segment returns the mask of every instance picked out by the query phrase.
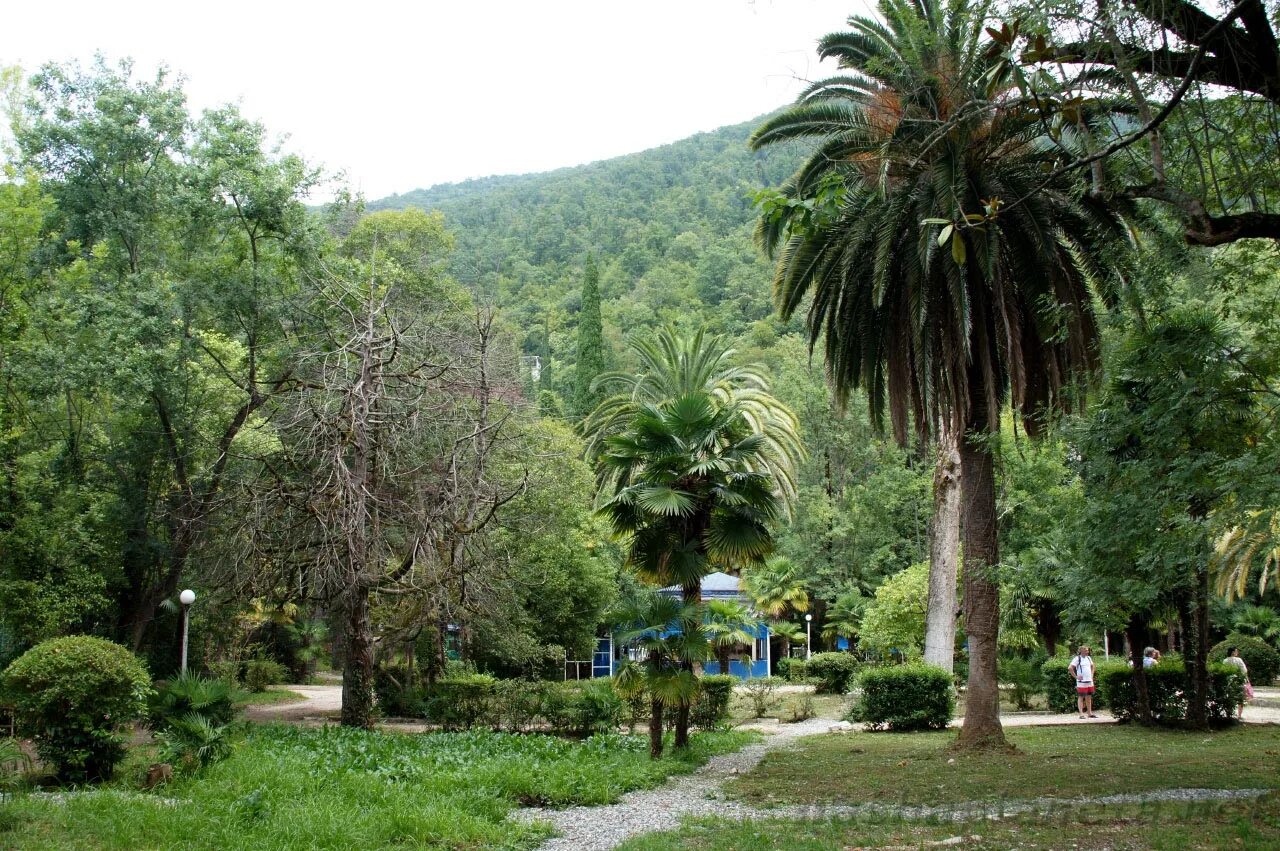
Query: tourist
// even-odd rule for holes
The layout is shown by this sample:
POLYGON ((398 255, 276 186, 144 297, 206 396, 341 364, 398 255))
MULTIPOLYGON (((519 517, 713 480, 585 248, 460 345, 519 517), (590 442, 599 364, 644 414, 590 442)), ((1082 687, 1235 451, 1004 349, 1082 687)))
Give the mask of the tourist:
POLYGON ((1086 644, 1079 647, 1077 655, 1070 662, 1069 671, 1076 681, 1077 701, 1080 718, 1096 718, 1093 709, 1093 696, 1095 692, 1094 675, 1094 662, 1091 656, 1091 649, 1086 644))
POLYGON ((1153 647, 1147 647, 1144 651, 1142 664, 1144 669, 1148 669, 1158 664, 1158 651, 1153 647))
POLYGON ((1240 657, 1238 647, 1233 646, 1228 649, 1227 656, 1224 661, 1228 665, 1238 668, 1244 679, 1242 698, 1238 706, 1238 720, 1242 720, 1245 703, 1253 698, 1254 694, 1252 686, 1249 679, 1247 666, 1244 660, 1240 657))

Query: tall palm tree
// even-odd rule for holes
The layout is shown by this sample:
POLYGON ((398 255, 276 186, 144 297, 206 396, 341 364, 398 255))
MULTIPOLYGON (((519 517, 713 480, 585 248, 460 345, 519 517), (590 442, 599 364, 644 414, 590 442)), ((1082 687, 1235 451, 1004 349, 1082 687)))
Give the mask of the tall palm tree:
POLYGON ((1097 328, 1092 306, 1095 290, 1105 296, 1109 262, 1120 255, 1099 242, 1125 238, 1125 222, 1085 190, 1076 174, 1057 171, 1072 137, 1069 129, 1050 141, 1044 110, 1029 107, 1012 84, 1011 64, 983 36, 985 8, 959 0, 880 0, 880 19, 851 16, 848 31, 823 37, 818 53, 837 59, 844 73, 814 84, 792 107, 762 124, 752 136, 753 148, 800 139, 817 140, 816 150, 774 196, 765 198, 756 238, 775 261, 774 294, 781 315, 789 318, 811 294, 806 321, 812 341, 822 340, 834 393, 842 403, 853 388, 865 389, 877 425, 887 412, 895 437, 905 444, 912 425, 922 441, 938 428, 964 435, 960 442, 964 570, 964 611, 971 658, 967 710, 959 744, 977 747, 1004 742, 999 719, 996 663, 999 604, 994 476, 988 436, 998 430, 1001 406, 1010 400, 1034 435, 1045 411, 1065 402, 1065 387, 1098 364, 1097 328))
POLYGON ((650 700, 650 756, 656 760, 663 752, 663 720, 666 707, 674 706, 686 709, 696 700, 698 685, 691 664, 707 659, 710 647, 703 626, 704 614, 701 606, 651 592, 628 600, 615 614, 615 621, 625 627, 617 639, 624 644, 634 644, 641 652, 641 661, 625 663, 615 675, 615 684, 620 695, 627 699, 647 692, 650 700))

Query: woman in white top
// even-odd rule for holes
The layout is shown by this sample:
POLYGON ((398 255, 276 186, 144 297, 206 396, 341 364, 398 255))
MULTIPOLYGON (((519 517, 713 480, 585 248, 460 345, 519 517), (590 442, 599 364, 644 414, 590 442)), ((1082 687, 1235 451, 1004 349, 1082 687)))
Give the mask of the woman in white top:
POLYGON ((1224 662, 1239 669, 1244 679, 1244 683, 1242 699, 1238 707, 1238 720, 1242 720, 1244 706, 1247 699, 1252 696, 1252 688, 1249 679, 1247 666, 1244 660, 1240 657, 1238 648, 1233 646, 1229 648, 1224 662))

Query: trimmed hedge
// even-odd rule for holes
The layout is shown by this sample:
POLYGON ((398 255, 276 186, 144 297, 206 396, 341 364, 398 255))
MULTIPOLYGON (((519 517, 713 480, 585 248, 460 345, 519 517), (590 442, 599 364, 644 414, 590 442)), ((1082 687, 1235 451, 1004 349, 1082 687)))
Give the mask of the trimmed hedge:
POLYGON ((777 660, 777 675, 791 682, 807 682, 809 677, 807 664, 805 660, 798 658, 785 657, 777 660))
POLYGON ((902 732, 946 728, 955 711, 955 698, 951 675, 940 668, 922 663, 912 663, 906 665, 866 669, 858 679, 862 693, 850 713, 850 720, 863 722, 873 729, 885 729, 902 732))
POLYGON ((1242 658, 1247 666, 1250 680, 1254 685, 1269 686, 1280 672, 1280 654, 1264 641, 1255 637, 1239 633, 1232 633, 1223 641, 1213 646, 1209 652, 1209 660, 1213 662, 1221 662, 1226 658, 1227 650, 1233 646, 1238 647, 1242 658))
MULTIPOLYGON (((1153 722, 1164 725, 1176 725, 1185 719, 1187 710, 1185 669, 1182 664, 1163 661, 1159 664, 1146 669, 1148 690, 1153 722)), ((1212 724, 1229 724, 1234 719, 1236 707, 1243 699, 1243 681, 1237 668, 1220 664, 1211 664, 1209 668, 1209 686, 1208 717, 1212 724)), ((1098 681, 1107 695, 1107 706, 1119 721, 1130 721, 1136 716, 1136 694, 1132 684, 1133 672, 1127 665, 1119 669, 1110 668, 1099 674, 1098 681)))
MULTIPOLYGON (((1073 655, 1068 657, 1054 657, 1045 661, 1041 667, 1045 694, 1050 712, 1058 713, 1073 713, 1077 711, 1077 697, 1075 680, 1069 672, 1069 664, 1073 655)), ((1094 656, 1095 666, 1094 684, 1095 682, 1094 709, 1108 705, 1107 688, 1104 678, 1105 674, 1112 671, 1129 672, 1127 662, 1106 660, 1100 660, 1094 656)))
POLYGON ((13 662, 3 674, 5 690, 15 705, 18 724, 24 735, 33 736, 40 758, 52 767, 61 780, 75 782, 109 779, 126 752, 120 728, 143 715, 152 682, 142 662, 125 647, 97 637, 71 636, 43 641, 13 662))
POLYGON ((816 693, 842 695, 848 693, 858 669, 858 661, 852 654, 844 652, 823 652, 811 656, 807 663, 807 677, 815 682, 816 693))

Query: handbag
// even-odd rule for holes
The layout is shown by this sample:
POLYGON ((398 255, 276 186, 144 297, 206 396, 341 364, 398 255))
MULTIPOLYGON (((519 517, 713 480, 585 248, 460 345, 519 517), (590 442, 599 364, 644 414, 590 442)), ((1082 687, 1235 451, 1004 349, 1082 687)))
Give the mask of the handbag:
POLYGON ((1244 685, 1244 695, 1246 700, 1254 700, 1254 690, 1250 682, 1246 681, 1244 685))

